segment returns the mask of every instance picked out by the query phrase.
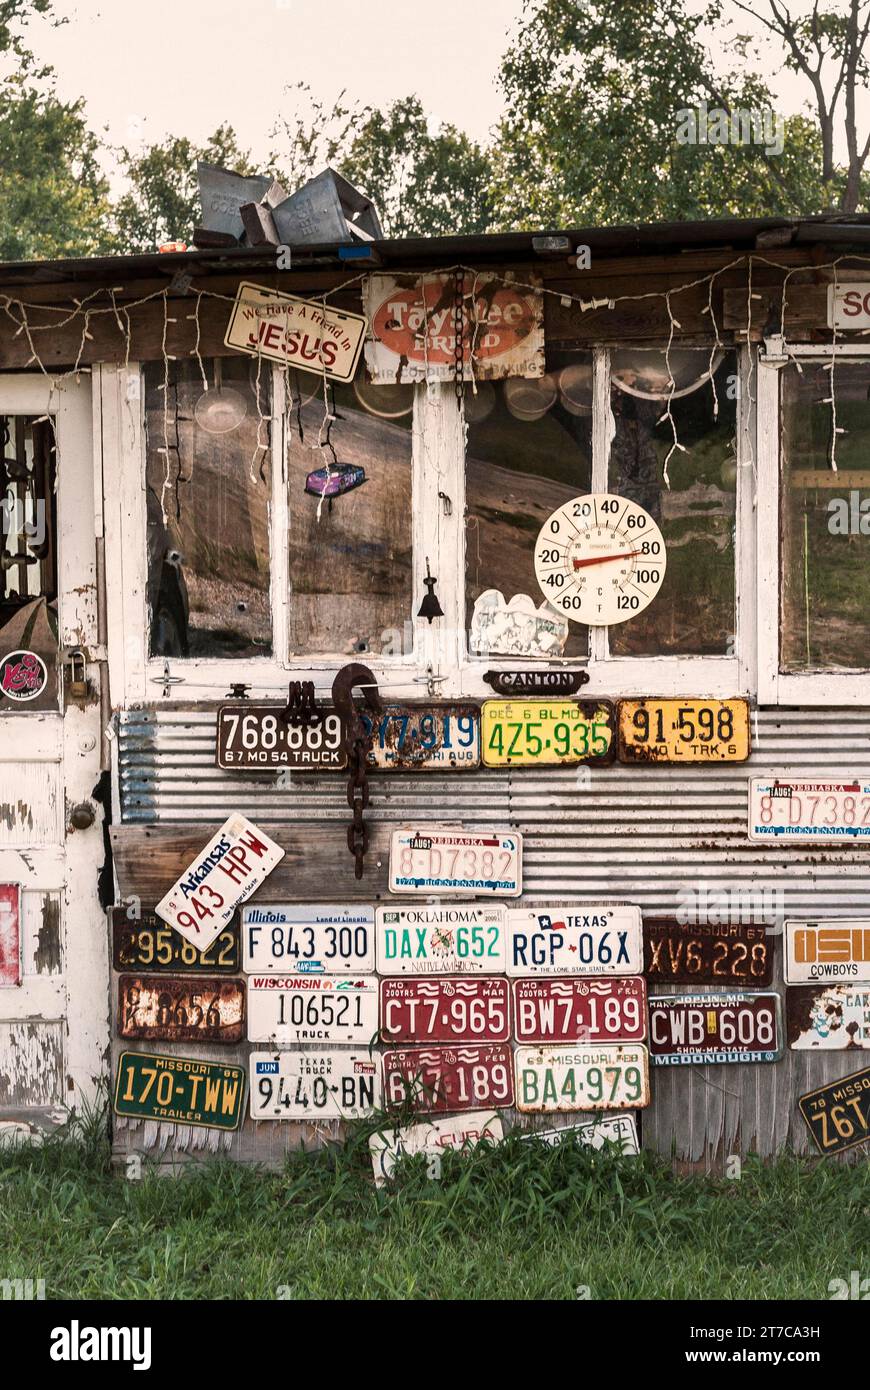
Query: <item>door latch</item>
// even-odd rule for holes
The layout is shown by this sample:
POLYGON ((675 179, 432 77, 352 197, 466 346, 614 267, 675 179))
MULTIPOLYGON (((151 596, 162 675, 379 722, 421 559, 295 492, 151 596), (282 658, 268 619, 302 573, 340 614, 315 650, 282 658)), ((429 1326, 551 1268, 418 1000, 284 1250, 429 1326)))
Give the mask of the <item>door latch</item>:
POLYGON ((73 700, 79 700, 87 698, 89 691, 85 653, 80 649, 76 649, 69 652, 64 659, 65 681, 66 695, 73 700))

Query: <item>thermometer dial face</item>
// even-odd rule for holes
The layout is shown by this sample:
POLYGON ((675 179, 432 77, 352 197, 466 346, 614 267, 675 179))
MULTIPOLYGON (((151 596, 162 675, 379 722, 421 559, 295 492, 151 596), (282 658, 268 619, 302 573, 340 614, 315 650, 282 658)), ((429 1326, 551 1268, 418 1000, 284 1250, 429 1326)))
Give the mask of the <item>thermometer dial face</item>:
POLYGON ((593 626, 616 625, 636 616, 650 604, 660 589, 666 571, 666 548, 660 529, 649 513, 637 504, 616 494, 596 493, 576 497, 552 513, 539 532, 535 548, 535 571, 541 590, 550 604, 570 620, 593 626))

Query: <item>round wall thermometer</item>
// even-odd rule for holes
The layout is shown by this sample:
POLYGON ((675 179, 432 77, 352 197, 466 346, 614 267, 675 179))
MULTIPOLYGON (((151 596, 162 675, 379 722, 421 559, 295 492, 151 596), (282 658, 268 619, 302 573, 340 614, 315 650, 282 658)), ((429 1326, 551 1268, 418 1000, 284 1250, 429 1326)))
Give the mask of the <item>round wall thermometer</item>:
POLYGON ((647 510, 626 498, 614 494, 596 493, 576 497, 552 513, 541 529, 535 545, 535 574, 548 603, 573 621, 594 626, 619 624, 641 613, 657 595, 666 571, 666 547, 659 528, 647 510))

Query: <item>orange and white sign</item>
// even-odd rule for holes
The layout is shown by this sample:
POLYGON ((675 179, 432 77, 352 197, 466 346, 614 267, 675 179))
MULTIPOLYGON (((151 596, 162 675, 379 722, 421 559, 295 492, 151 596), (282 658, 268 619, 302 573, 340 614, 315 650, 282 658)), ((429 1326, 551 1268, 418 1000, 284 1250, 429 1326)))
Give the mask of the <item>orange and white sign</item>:
MULTIPOLYGON (((364 288, 364 307, 370 326, 370 339, 366 344, 366 362, 373 382, 383 384, 454 380, 456 358, 455 285, 453 274, 433 274, 420 277, 371 275, 364 288)), ((468 273, 463 279, 463 368, 465 381, 511 377, 541 377, 544 373, 544 335, 542 297, 535 289, 541 282, 532 276, 521 288, 492 273, 468 273)))
POLYGON ((339 382, 350 382, 355 375, 367 323, 362 316, 340 310, 317 301, 297 298, 248 282, 239 285, 224 343, 235 350, 275 361, 339 382))
POLYGON ((816 921, 786 921, 784 925, 785 940, 784 953, 786 983, 791 984, 820 981, 825 983, 870 982, 870 920, 844 919, 816 921))

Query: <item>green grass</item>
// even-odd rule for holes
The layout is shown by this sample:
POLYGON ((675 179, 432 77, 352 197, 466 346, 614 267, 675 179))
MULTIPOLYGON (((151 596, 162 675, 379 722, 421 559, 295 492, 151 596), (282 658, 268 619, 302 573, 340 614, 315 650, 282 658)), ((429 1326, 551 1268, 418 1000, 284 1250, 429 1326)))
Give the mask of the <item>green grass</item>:
POLYGON ((444 1157, 441 1181, 427 1179, 423 1159, 410 1160, 392 1190, 373 1188, 364 1133, 321 1155, 294 1155, 282 1173, 262 1173, 220 1159, 189 1166, 178 1179, 145 1171, 139 1182, 112 1173, 97 1124, 36 1149, 5 1150, 0 1157, 0 1278, 44 1279, 47 1298, 186 1299, 218 1298, 575 1299, 584 1285, 593 1299, 826 1299, 828 1282, 865 1268, 870 1225, 870 1172, 867 1165, 810 1164, 784 1158, 766 1168, 750 1159, 739 1182, 679 1176, 648 1154, 634 1160, 564 1144, 554 1149, 512 1138, 497 1148, 444 1157))

